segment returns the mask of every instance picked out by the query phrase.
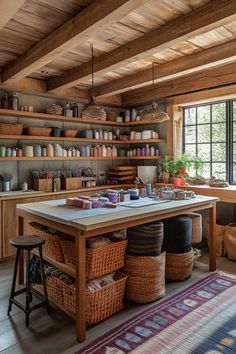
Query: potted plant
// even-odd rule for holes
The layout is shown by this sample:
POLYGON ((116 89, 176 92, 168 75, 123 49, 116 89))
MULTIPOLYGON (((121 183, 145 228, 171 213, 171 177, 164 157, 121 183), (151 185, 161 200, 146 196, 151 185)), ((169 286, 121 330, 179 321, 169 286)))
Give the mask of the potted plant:
POLYGON ((193 159, 191 155, 187 153, 183 153, 176 158, 175 162, 177 173, 181 175, 185 175, 188 174, 188 170, 190 166, 193 162, 193 159))
POLYGON ((194 155, 192 158, 193 167, 195 171, 195 176, 198 176, 199 174, 199 170, 203 170, 202 169, 204 165, 204 162, 202 158, 200 158, 202 157, 198 155, 194 155))
POLYGON ((175 162, 172 156, 165 156, 163 163, 164 170, 163 171, 163 176, 164 182, 166 185, 169 181, 170 175, 175 175, 173 174, 177 171, 176 170, 175 162))

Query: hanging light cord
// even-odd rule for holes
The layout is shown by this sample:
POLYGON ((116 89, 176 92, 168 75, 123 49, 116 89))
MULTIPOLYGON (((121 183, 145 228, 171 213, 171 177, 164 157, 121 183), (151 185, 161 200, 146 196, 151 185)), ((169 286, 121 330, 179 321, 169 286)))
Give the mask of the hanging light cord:
POLYGON ((94 82, 94 49, 93 44, 90 44, 91 53, 91 57, 92 71, 92 88, 91 90, 93 94, 94 82))
MULTIPOLYGON (((158 63, 154 61, 152 63, 152 90, 153 96, 154 97, 155 88, 155 64, 158 65, 158 63)), ((155 99, 153 98, 153 100, 155 99)))

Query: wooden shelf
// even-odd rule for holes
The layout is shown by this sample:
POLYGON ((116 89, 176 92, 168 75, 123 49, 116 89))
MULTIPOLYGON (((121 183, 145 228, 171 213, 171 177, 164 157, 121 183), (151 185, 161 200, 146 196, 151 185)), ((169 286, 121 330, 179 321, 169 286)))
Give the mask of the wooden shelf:
POLYGON ((6 109, 0 109, 0 115, 5 116, 9 116, 21 118, 25 118, 43 120, 47 120, 51 122, 55 121, 76 123, 101 125, 114 126, 127 127, 132 126, 149 125, 153 125, 158 123, 151 121, 140 121, 125 123, 121 123, 110 121, 106 121, 90 119, 87 119, 75 117, 70 117, 58 115, 52 115, 44 113, 28 112, 22 111, 18 111, 6 109))
POLYGON ((128 140, 124 141, 120 140, 113 140, 95 139, 77 138, 61 137, 45 136, 41 136, 19 135, 10 135, 0 134, 0 139, 17 140, 25 140, 46 141, 56 141, 61 142, 59 141, 68 142, 85 142, 97 144, 97 143, 114 144, 135 144, 144 143, 142 144, 151 143, 163 143, 166 141, 163 139, 152 139, 128 140))
MULTIPOLYGON (((64 272, 68 274, 72 277, 75 278, 76 273, 75 268, 72 267, 67 265, 67 264, 56 261, 50 257, 49 257, 43 253, 43 259, 47 262, 51 264, 59 269, 64 272)), ((31 253, 36 255, 39 256, 38 252, 34 250, 35 251, 31 251, 31 253)))
MULTIPOLYGON (((55 305, 64 312, 70 317, 74 320, 76 319, 76 315, 65 307, 65 306, 59 303, 49 296, 48 295, 49 301, 50 302, 55 305)), ((41 294, 43 295, 44 294, 43 291, 42 285, 38 284, 34 284, 33 287, 33 288, 41 294)))
POLYGON ((137 160, 153 160, 162 159, 162 156, 142 156, 126 157, 128 156, 123 157, 117 156, 119 157, 0 157, 0 161, 55 161, 64 161, 68 160, 69 161, 73 160, 77 161, 86 160, 137 160))

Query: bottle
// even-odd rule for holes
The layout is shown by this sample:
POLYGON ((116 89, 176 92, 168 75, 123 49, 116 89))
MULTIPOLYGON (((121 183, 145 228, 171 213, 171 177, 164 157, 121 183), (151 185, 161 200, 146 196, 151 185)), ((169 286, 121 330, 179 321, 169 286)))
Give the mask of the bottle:
POLYGON ((147 196, 150 196, 152 192, 152 189, 151 184, 149 178, 148 181, 146 185, 146 192, 147 196))
POLYGON ((105 145, 102 145, 102 157, 107 157, 107 150, 105 145))
POLYGON ((6 109, 8 109, 9 105, 8 94, 5 92, 2 97, 1 100, 1 108, 6 109))
POLYGON ((73 117, 78 117, 78 104, 77 103, 73 103, 72 107, 73 117))
POLYGON ((15 110, 19 110, 19 99, 17 95, 17 94, 12 92, 9 97, 8 103, 9 105, 9 109, 15 110))
POLYGON ((97 140, 99 140, 99 131, 97 130, 95 130, 94 134, 94 138, 97 140))
POLYGON ((130 110, 126 110, 125 113, 125 122, 130 122, 130 110))
POLYGON ((67 116, 72 117, 73 115, 73 111, 70 106, 69 102, 66 102, 66 104, 64 110, 64 115, 67 116))
POLYGON ((137 113, 135 109, 132 109, 131 112, 131 120, 132 122, 136 120, 137 113))
POLYGON ((56 180, 57 179, 53 178, 52 183, 52 192, 56 192, 57 191, 56 180))
POLYGON ((150 156, 150 151, 149 144, 146 144, 145 152, 145 156, 150 156))
POLYGON ((104 140, 108 140, 108 133, 105 129, 103 136, 104 134, 103 138, 104 140))

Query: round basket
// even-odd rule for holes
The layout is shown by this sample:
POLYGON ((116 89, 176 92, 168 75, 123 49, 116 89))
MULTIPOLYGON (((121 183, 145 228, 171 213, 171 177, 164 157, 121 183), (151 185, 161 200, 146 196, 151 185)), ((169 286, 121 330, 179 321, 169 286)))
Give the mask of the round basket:
POLYGON ((131 301, 142 303, 148 303, 157 300, 165 295, 165 257, 166 255, 164 251, 161 255, 154 257, 149 256, 145 257, 141 256, 133 256, 125 255, 125 266, 124 270, 128 276, 127 282, 126 293, 127 298, 131 301))
POLYGON ((76 137, 77 133, 77 130, 73 129, 66 129, 68 130, 64 130, 64 137, 69 137, 73 138, 76 137))
POLYGON ((0 123, 0 134, 15 135, 21 135, 23 130, 23 124, 16 124, 0 123))
POLYGON ((28 127, 28 135, 37 136, 50 136, 52 128, 46 127, 28 127))
POLYGON ((185 253, 166 253, 166 279, 174 281, 182 281, 187 279, 191 276, 193 267, 194 253, 192 249, 190 250, 192 251, 185 253))

